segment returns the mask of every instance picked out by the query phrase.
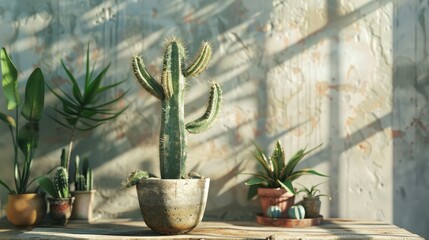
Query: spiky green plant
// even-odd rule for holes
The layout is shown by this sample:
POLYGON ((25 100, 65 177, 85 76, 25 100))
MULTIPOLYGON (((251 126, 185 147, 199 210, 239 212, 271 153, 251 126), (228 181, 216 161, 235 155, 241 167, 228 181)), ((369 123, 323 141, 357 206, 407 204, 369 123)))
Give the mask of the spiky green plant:
POLYGON ((89 191, 93 189, 93 178, 92 169, 90 168, 88 158, 85 158, 81 161, 79 156, 76 156, 75 161, 75 168, 76 172, 75 177, 75 190, 78 191, 89 191))
POLYGON ((61 59, 61 64, 72 84, 72 94, 68 93, 64 90, 58 87, 61 94, 48 85, 51 92, 58 98, 62 105, 62 108, 53 106, 54 111, 58 113, 58 117, 50 116, 53 120, 62 126, 71 130, 68 150, 66 156, 65 168, 69 170, 70 159, 73 146, 77 131, 89 131, 119 116, 127 107, 120 110, 115 110, 111 107, 122 99, 128 91, 126 91, 117 97, 109 100, 103 101, 103 95, 109 90, 123 83, 126 80, 107 85, 102 85, 104 79, 110 65, 106 66, 99 74, 94 77, 94 71, 90 69, 89 43, 86 52, 86 70, 84 79, 83 92, 79 85, 77 79, 72 73, 70 69, 66 67, 65 63, 61 59))
POLYGON ((175 179, 186 178, 186 169, 185 165, 186 157, 186 131, 190 133, 199 133, 208 129, 214 122, 219 112, 222 99, 222 92, 220 86, 216 83, 212 83, 209 98, 209 104, 204 114, 199 118, 185 125, 184 114, 184 101, 186 81, 186 77, 196 77, 206 69, 211 57, 212 51, 208 42, 203 42, 201 48, 194 61, 187 68, 185 64, 186 55, 183 43, 174 39, 167 42, 163 62, 163 69, 160 83, 156 81, 147 70, 142 59, 138 56, 134 56, 132 60, 132 67, 139 83, 145 89, 152 95, 161 101, 162 105, 161 115, 160 146, 160 167, 162 179, 175 179))
POLYGON ((297 164, 309 153, 321 146, 321 145, 307 151, 306 148, 298 150, 287 162, 286 160, 284 150, 281 145, 280 141, 277 141, 273 152, 269 159, 260 148, 256 144, 256 151, 254 156, 263 169, 255 173, 249 174, 253 176, 244 184, 249 185, 248 199, 253 198, 257 193, 257 189, 261 187, 266 188, 283 188, 292 193, 297 194, 293 186, 292 182, 303 175, 315 175, 327 177, 327 176, 312 169, 307 168, 295 171, 297 164))
POLYGON ((132 171, 128 176, 125 181, 122 182, 122 187, 125 188, 129 188, 137 184, 138 181, 142 179, 146 179, 150 177, 155 177, 146 171, 140 170, 134 170, 136 171, 132 171))
POLYGON ((330 199, 330 196, 326 194, 322 194, 320 189, 318 189, 318 185, 319 186, 324 183, 318 183, 320 184, 313 185, 309 188, 306 187, 306 186, 299 184, 297 184, 301 186, 301 187, 297 192, 297 194, 302 193, 304 193, 306 198, 318 198, 322 196, 327 197, 330 199))
POLYGON ((14 176, 15 190, 2 180, 0 180, 0 185, 7 189, 9 193, 14 194, 27 193, 29 187, 34 180, 29 182, 30 172, 36 149, 38 145, 39 133, 39 122, 43 114, 44 106, 44 95, 45 91, 44 87, 45 83, 43 74, 40 68, 36 68, 30 75, 26 84, 25 91, 25 97, 24 102, 21 106, 21 101, 18 86, 18 72, 14 64, 8 54, 5 48, 2 48, 0 54, 1 60, 2 82, 3 92, 6 99, 7 106, 7 110, 14 110, 15 117, 5 114, 0 112, 0 120, 4 122, 8 125, 11 134, 14 150, 14 176), (19 129, 20 118, 19 107, 21 107, 21 115, 27 122, 19 129), (25 159, 20 159, 18 149, 23 153, 25 159))
POLYGON ((68 171, 63 167, 58 167, 55 171, 52 178, 51 178, 47 176, 41 176, 36 179, 41 188, 43 189, 54 198, 69 198, 70 196, 69 188, 68 183, 68 171))

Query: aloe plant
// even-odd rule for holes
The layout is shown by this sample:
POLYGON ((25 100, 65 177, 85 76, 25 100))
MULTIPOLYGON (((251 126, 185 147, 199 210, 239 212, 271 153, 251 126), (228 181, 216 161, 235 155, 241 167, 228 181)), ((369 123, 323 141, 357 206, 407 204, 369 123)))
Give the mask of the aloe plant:
POLYGON ((268 158, 261 149, 261 148, 256 145, 256 151, 254 154, 255 159, 257 160, 262 169, 256 173, 251 173, 252 177, 244 183, 249 186, 248 199, 252 198, 257 194, 257 189, 261 187, 266 188, 283 188, 291 193, 296 194, 294 187, 292 182, 303 175, 314 175, 326 177, 327 176, 309 168, 300 169, 295 171, 296 166, 301 162, 305 156, 321 146, 321 145, 309 150, 305 148, 299 150, 286 162, 285 153, 280 141, 277 141, 272 155, 268 158))
POLYGON ((58 98, 62 105, 62 109, 53 105, 53 110, 58 113, 58 118, 50 116, 53 120, 62 126, 71 130, 70 138, 66 158, 65 168, 69 170, 70 159, 73 146, 77 131, 89 131, 105 123, 110 120, 114 119, 127 109, 127 107, 120 110, 115 110, 111 108, 124 97, 128 90, 113 99, 102 101, 102 95, 126 81, 124 80, 108 85, 102 85, 104 79, 109 68, 110 64, 103 68, 99 74, 94 77, 94 66, 90 70, 90 63, 89 44, 86 51, 86 63, 83 90, 81 88, 76 77, 72 73, 70 69, 65 64, 61 59, 61 64, 67 75, 72 85, 72 90, 70 94, 58 87, 59 93, 48 85, 51 92, 58 98))
POLYGON ((297 194, 302 193, 304 193, 306 198, 318 198, 322 196, 330 198, 330 196, 326 194, 322 194, 320 190, 320 189, 316 188, 322 184, 323 183, 318 183, 320 184, 313 185, 309 188, 300 184, 298 184, 302 187, 297 191, 297 194))
POLYGON ((36 68, 30 75, 26 84, 24 102, 25 103, 21 104, 20 96, 18 86, 18 72, 14 64, 8 54, 5 48, 2 48, 0 53, 2 74, 2 82, 3 92, 5 96, 7 105, 7 110, 15 112, 15 117, 0 112, 0 120, 8 125, 12 139, 14 154, 14 176, 15 190, 2 180, 0 180, 0 185, 7 189, 8 193, 15 194, 26 193, 30 185, 34 180, 29 182, 31 167, 35 154, 36 149, 38 145, 39 133, 39 122, 43 115, 44 103, 44 77, 40 68, 36 68), (19 107, 21 107, 21 115, 28 121, 19 129, 20 120, 19 107), (23 160, 19 160, 19 153, 18 149, 25 155, 23 160))
POLYGON ((160 145, 159 149, 161 177, 163 179, 175 179, 186 178, 186 131, 190 133, 199 133, 208 129, 214 122, 219 112, 222 99, 222 92, 220 86, 216 83, 211 84, 208 107, 203 115, 197 119, 185 125, 184 114, 184 100, 186 84, 186 77, 196 77, 206 69, 210 60, 212 52, 210 45, 206 42, 203 43, 200 50, 195 59, 188 67, 185 66, 186 52, 182 42, 173 39, 167 42, 164 55, 162 75, 160 82, 156 81, 147 70, 142 58, 138 56, 134 56, 132 60, 132 66, 137 79, 141 86, 145 89, 152 95, 161 101, 162 106, 161 115, 160 145))
POLYGON ((54 198, 69 198, 70 196, 69 188, 68 183, 68 171, 63 167, 57 167, 52 178, 51 178, 47 176, 41 176, 36 179, 41 188, 44 190, 54 198))

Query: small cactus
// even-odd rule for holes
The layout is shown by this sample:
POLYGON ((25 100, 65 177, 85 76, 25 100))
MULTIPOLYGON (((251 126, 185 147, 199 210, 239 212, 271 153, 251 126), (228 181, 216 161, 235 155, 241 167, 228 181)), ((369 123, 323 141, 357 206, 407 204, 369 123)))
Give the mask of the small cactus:
POLYGON ((86 181, 85 177, 83 175, 79 174, 78 174, 75 181, 75 190, 77 191, 81 191, 87 188, 86 181))
POLYGON ((209 96, 209 104, 204 114, 199 118, 185 125, 184 116, 184 101, 186 81, 186 77, 194 77, 202 73, 207 67, 211 57, 212 51, 209 43, 204 42, 194 62, 187 67, 185 65, 186 52, 182 42, 173 39, 167 43, 164 56, 163 70, 160 82, 156 81, 147 70, 144 64, 143 59, 138 56, 133 56, 132 63, 133 70, 138 81, 146 91, 161 101, 162 105, 161 116, 160 145, 159 149, 161 177, 163 179, 175 179, 186 178, 186 169, 185 165, 186 157, 186 131, 190 133, 199 133, 208 129, 214 122, 219 112, 222 99, 222 92, 220 86, 216 83, 211 83, 211 90, 209 96))
POLYGON ((144 179, 146 179, 153 176, 148 173, 148 172, 140 170, 136 170, 132 172, 131 172, 127 178, 123 183, 122 181, 122 187, 125 188, 129 188, 137 184, 139 180, 144 179))
POLYGON ((76 174, 75 175, 75 190, 78 191, 88 191, 92 190, 93 186, 93 177, 92 170, 89 166, 89 163, 88 158, 84 158, 81 162, 79 156, 76 156, 75 163, 76 174))
POLYGON ((59 198, 68 198, 69 196, 68 176, 67 170, 63 167, 59 167, 55 172, 53 180, 53 182, 59 198))

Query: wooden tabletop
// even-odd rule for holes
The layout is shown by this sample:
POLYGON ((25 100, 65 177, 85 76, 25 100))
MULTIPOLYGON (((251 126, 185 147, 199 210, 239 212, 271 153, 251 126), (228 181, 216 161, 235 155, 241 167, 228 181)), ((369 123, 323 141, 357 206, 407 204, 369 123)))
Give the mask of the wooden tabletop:
POLYGON ((243 222, 234 221, 218 222, 204 221, 196 228, 191 232, 186 235, 166 236, 162 236, 155 234, 148 229, 143 221, 139 221, 122 219, 116 220, 99 220, 91 224, 80 222, 70 222, 67 226, 62 227, 46 224, 28 230, 16 229, 8 223, 4 221, 0 222, 0 239, 423 239, 423 238, 406 230, 391 224, 371 221, 362 221, 338 219, 331 219, 325 220, 323 225, 304 228, 289 228, 262 226, 253 221, 243 222))

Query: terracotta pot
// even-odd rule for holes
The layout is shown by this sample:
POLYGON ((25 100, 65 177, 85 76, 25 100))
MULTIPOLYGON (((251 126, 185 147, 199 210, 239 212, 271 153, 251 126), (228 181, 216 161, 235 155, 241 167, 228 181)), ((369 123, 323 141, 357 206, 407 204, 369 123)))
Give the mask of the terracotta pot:
POLYGON ((268 217, 267 213, 267 209, 271 206, 276 206, 280 207, 281 211, 281 218, 287 218, 287 211, 290 207, 294 205, 295 196, 291 193, 282 188, 258 188, 257 194, 260 201, 261 206, 263 213, 265 217, 268 217))
POLYGON ((71 215, 72 207, 74 199, 74 197, 70 197, 72 198, 48 198, 48 199, 50 206, 50 210, 49 214, 53 221, 57 224, 62 225, 66 225, 68 222, 71 215))
POLYGON ((76 191, 72 192, 72 197, 76 198, 75 199, 73 205, 71 217, 72 220, 81 220, 90 222, 92 220, 93 216, 93 207, 96 190, 91 190, 89 191, 76 191))
POLYGON ((137 191, 141 212, 146 225, 153 231, 162 234, 181 234, 189 232, 197 226, 201 221, 205 210, 207 199, 210 179, 207 178, 203 179, 144 179, 139 181, 137 185, 137 191))
POLYGON ((44 193, 28 193, 24 194, 8 194, 8 201, 6 207, 6 213, 8 221, 12 224, 19 227, 28 227, 33 226, 39 223, 44 217, 46 213, 47 207, 44 193))
POLYGON ((302 203, 303 208, 304 206, 305 212, 305 217, 308 218, 315 218, 320 216, 320 214, 321 202, 319 197, 315 198, 310 198, 304 197, 302 203))

